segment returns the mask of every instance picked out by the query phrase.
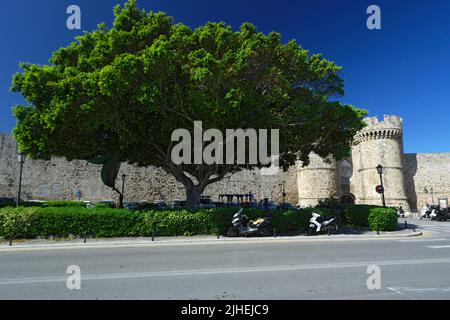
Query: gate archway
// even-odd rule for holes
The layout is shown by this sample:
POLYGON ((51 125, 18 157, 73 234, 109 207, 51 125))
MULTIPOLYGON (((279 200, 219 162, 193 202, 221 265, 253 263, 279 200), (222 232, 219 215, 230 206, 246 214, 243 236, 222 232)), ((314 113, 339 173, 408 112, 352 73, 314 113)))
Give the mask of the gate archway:
POLYGON ((340 203, 344 205, 351 205, 355 204, 355 200, 356 200, 355 196, 352 194, 346 194, 340 198, 340 203))

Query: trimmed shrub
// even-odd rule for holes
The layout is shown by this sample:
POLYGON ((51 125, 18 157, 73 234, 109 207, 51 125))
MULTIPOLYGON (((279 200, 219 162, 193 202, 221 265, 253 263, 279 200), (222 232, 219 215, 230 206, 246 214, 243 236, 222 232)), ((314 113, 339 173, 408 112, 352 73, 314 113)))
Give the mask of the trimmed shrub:
POLYGON ((363 205, 352 205, 354 206, 349 206, 345 208, 345 218, 348 224, 352 226, 367 227, 369 227, 369 224, 368 219, 370 214, 370 210, 374 207, 373 206, 363 205))
POLYGON ((345 216, 346 220, 350 225, 369 228, 374 231, 395 231, 397 224, 397 213, 395 209, 391 208, 387 208, 378 206, 360 205, 353 205, 345 208, 345 216))
MULTIPOLYGON (((232 218, 236 212, 236 208, 207 209, 192 211, 185 210, 179 211, 161 211, 135 212, 123 209, 97 208, 89 208, 74 206, 53 207, 7 208, 0 209, 0 235, 30 238, 54 236, 58 237, 79 236, 102 237, 147 237, 153 234, 157 236, 210 235, 220 234, 225 235, 230 227, 232 218)), ((300 210, 275 211, 270 213, 272 225, 278 233, 305 232, 313 212, 319 213, 325 218, 335 215, 332 210, 325 208, 308 208, 300 210)), ((364 206, 354 206, 347 209, 346 214, 353 225, 368 226, 381 230, 395 230, 396 222, 396 212, 392 209, 364 206)), ((244 213, 252 220, 264 216, 264 211, 257 209, 245 209, 244 213)))
POLYGON ((397 211, 392 208, 372 208, 369 215, 368 220, 370 229, 374 231, 395 231, 397 227, 398 221, 397 211))
POLYGON ((33 232, 38 216, 34 209, 30 208, 8 208, 1 213, 2 219, 2 231, 4 236, 12 240, 12 239, 20 237, 23 238, 29 238, 33 232))
MULTIPOLYGON (((66 237, 70 235, 81 236, 85 235, 99 237, 131 237, 150 236, 154 233, 159 236, 206 235, 225 234, 231 225, 232 218, 237 208, 227 208, 191 211, 161 211, 135 212, 126 210, 103 208, 88 209, 79 207, 60 207, 56 208, 40 207, 32 207, 30 208, 8 208, 0 209, 0 219, 4 235, 11 234, 12 226, 19 230, 17 236, 24 238, 46 237, 51 236, 66 237), (16 216, 20 216, 19 220, 12 220, 16 216), (21 227, 24 224, 26 228, 21 227)), ((303 232, 306 228, 313 211, 320 213, 325 217, 331 215, 330 209, 305 209, 300 211, 295 210, 289 211, 276 211, 271 213, 271 221, 278 233, 293 232, 303 232)), ((256 209, 246 209, 245 214, 251 219, 264 216, 264 211, 256 209)))

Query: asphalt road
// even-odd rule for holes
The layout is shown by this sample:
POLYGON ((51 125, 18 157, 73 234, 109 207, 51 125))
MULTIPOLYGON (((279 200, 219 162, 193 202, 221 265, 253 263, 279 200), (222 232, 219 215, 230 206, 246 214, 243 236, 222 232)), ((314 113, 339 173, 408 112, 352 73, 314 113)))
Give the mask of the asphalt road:
POLYGON ((419 225, 418 229, 427 230, 427 236, 418 238, 363 241, 322 241, 231 244, 209 245, 202 244, 124 248, 76 250, 21 252, 0 253, 0 299, 231 299, 255 300, 267 299, 450 299, 450 223, 409 221, 419 225), (67 268, 72 265, 79 266, 81 271, 81 290, 71 290, 67 288, 67 268), (368 266, 379 266, 381 273, 381 288, 372 290, 367 288, 368 266))

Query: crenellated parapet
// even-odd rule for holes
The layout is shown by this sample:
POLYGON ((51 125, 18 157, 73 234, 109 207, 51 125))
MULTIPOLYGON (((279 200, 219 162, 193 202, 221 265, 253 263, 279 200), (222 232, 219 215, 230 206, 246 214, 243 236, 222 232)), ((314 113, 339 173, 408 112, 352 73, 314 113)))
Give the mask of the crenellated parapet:
POLYGON ((361 143, 374 140, 387 139, 402 141, 403 137, 403 119, 398 116, 385 116, 383 121, 379 121, 378 117, 365 118, 366 127, 355 136, 353 144, 356 146, 361 143))

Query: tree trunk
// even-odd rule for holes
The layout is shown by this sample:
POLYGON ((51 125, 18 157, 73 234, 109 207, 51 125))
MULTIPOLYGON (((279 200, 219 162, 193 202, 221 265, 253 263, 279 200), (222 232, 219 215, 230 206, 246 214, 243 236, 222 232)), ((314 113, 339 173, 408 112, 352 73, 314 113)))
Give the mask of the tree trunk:
POLYGON ((192 186, 185 186, 186 190, 186 208, 189 209, 196 209, 199 207, 200 199, 203 193, 204 189, 205 188, 199 185, 197 185, 192 188, 192 186))

